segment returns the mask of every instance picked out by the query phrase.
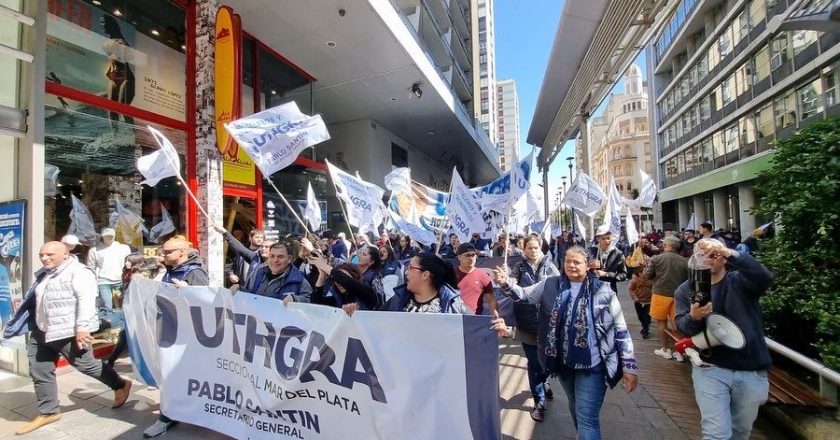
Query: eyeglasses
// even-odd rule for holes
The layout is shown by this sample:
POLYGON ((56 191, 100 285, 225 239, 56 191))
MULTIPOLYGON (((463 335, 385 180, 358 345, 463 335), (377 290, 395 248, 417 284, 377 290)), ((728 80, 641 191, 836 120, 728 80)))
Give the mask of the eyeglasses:
POLYGON ((179 248, 175 248, 177 249, 161 249, 161 253, 164 255, 168 255, 176 251, 183 250, 179 248))
POLYGON ((421 272, 425 270, 424 269, 418 266, 413 266, 409 265, 409 270, 416 270, 421 272))

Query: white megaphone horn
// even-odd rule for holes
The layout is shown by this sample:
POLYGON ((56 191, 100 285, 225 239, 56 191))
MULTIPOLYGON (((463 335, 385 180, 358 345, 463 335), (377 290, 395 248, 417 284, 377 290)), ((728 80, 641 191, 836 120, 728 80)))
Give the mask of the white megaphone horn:
POLYGON ((703 350, 722 345, 734 349, 740 349, 744 347, 746 341, 742 331, 733 321, 721 314, 711 313, 706 319, 706 328, 701 332, 691 337, 683 338, 675 344, 675 349, 680 353, 688 355, 691 359, 694 365, 699 366, 702 364, 698 350, 703 350))

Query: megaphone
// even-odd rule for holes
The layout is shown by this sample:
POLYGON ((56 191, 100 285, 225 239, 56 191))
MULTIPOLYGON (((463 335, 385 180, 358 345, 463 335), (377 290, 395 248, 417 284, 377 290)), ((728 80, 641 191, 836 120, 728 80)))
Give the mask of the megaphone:
POLYGON ((733 321, 721 314, 711 313, 706 319, 706 328, 701 332, 691 337, 683 338, 675 344, 675 350, 690 357, 694 365, 699 366, 702 364, 698 350, 705 350, 713 347, 722 345, 736 350, 744 347, 746 341, 743 332, 733 321))

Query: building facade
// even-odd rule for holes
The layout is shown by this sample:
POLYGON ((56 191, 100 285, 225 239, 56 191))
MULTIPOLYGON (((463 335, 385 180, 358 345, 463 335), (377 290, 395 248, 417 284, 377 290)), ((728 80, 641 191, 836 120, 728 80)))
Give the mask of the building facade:
POLYGON ((473 28, 473 49, 475 54, 474 63, 478 68, 474 70, 473 78, 476 84, 474 110, 476 116, 486 131, 492 143, 496 145, 499 139, 497 116, 496 72, 495 49, 494 0, 474 0, 474 17, 476 17, 473 28))
MULTIPOLYGON (((650 175, 652 171, 652 154, 648 121, 648 103, 646 85, 643 80, 640 69, 632 64, 624 76, 624 93, 611 95, 602 115, 589 120, 589 147, 591 176, 608 192, 611 180, 615 180, 616 187, 622 196, 628 199, 633 199, 637 197, 642 184, 640 170, 650 175)), ((634 211, 633 215, 642 215, 642 211, 634 211)))
MULTIPOLYGON (((497 150, 473 114, 472 57, 470 46, 473 1, 427 1, 309 2, 304 0, 270 3, 253 0, 117 0, 0 0, 0 5, 16 12, 0 14, 0 43, 7 47, 0 56, 0 185, 0 205, 17 199, 26 202, 21 252, 9 258, 17 283, 10 299, 13 307, 39 267, 38 250, 43 243, 74 231, 85 245, 76 250, 83 260, 87 249, 97 244, 102 227, 117 226, 117 239, 152 254, 161 241, 137 229, 115 225, 116 213, 130 211, 149 229, 170 217, 176 233, 185 235, 200 251, 214 285, 221 285, 225 261, 223 239, 208 223, 223 225, 230 231, 265 228, 271 235, 302 232, 273 189, 273 185, 293 204, 304 199, 310 182, 323 208, 322 228, 344 228, 345 221, 326 172, 325 159, 378 185, 393 167, 411 165, 414 179, 429 186, 447 186, 453 162, 469 185, 481 185, 499 176, 497 150), (294 101, 305 114, 321 114, 333 139, 303 152, 293 165, 270 176, 262 176, 241 148, 218 148, 215 108, 225 98, 233 105, 236 118, 294 101), (153 187, 142 185, 135 160, 159 148, 146 126, 159 130, 170 140, 180 156, 182 181, 168 177, 153 187), (218 87, 216 46, 228 41, 239 51, 230 61, 217 63, 233 72, 229 93, 218 87), (221 5, 229 7, 236 24, 216 27, 221 5), (94 232, 71 222, 71 215, 88 212, 94 232), (185 195, 185 182, 209 216, 202 215, 195 201, 185 195)), ((24 363, 19 352, 0 347, 0 368, 18 370, 24 363)))
POLYGON ((515 81, 511 79, 506 79, 498 82, 496 87, 497 103, 498 139, 499 164, 502 172, 509 170, 512 166, 520 160, 520 116, 519 101, 515 81))
POLYGON ((647 49, 648 72, 652 72, 652 97, 651 112, 661 207, 657 222, 675 228, 685 227, 692 217, 697 224, 707 220, 717 228, 736 228, 749 232, 766 219, 756 219, 750 212, 760 194, 753 193, 753 181, 759 171, 766 169, 773 154, 771 141, 789 138, 797 129, 839 112, 840 49, 837 33, 808 30, 786 30, 782 20, 798 2, 790 0, 743 0, 739 1, 683 0, 659 34, 655 35, 647 49))

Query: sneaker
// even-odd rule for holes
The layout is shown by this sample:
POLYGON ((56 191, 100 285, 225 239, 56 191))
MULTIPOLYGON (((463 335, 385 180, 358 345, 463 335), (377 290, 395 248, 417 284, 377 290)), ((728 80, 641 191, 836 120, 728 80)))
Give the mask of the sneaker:
POLYGON ((670 349, 665 349, 661 348, 654 351, 654 354, 668 360, 672 359, 673 357, 672 353, 670 349))
POLYGON ((545 404, 539 403, 541 404, 536 405, 534 409, 532 410, 530 414, 532 419, 537 422, 543 422, 544 420, 544 416, 546 409, 544 405, 545 404))
POLYGON ((550 384, 546 381, 544 384, 544 386, 545 398, 550 401, 554 399, 554 395, 553 391, 550 386, 550 384))
POLYGON ((684 355, 676 351, 674 351, 673 354, 674 359, 678 362, 684 362, 684 355))
POLYGON ((132 385, 132 381, 129 379, 124 379, 124 387, 114 390, 115 395, 113 404, 112 408, 116 409, 124 405, 127 400, 129 396, 132 385))
POLYGON ((151 438, 159 436, 165 433, 169 427, 172 427, 175 423, 174 421, 166 422, 162 421, 158 419, 155 423, 147 428, 143 433, 143 438, 151 438))
POLYGON ((54 422, 58 421, 61 417, 61 413, 56 413, 54 414, 44 414, 36 416, 33 420, 23 425, 16 430, 15 435, 22 435, 33 431, 41 427, 54 422))

